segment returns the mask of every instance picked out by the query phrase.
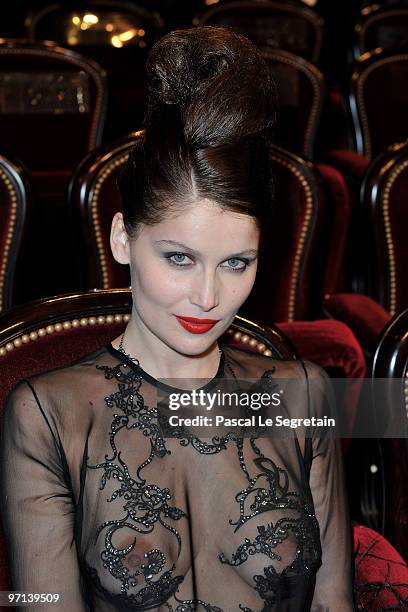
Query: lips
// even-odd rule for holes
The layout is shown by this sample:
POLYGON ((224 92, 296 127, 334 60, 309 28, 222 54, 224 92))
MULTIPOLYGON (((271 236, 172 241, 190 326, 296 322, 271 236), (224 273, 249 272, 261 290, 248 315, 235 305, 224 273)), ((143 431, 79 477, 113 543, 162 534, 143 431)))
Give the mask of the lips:
POLYGON ((182 317, 176 315, 177 320, 182 326, 185 329, 191 333, 195 334, 199 334, 208 332, 220 320, 207 319, 191 317, 182 317))

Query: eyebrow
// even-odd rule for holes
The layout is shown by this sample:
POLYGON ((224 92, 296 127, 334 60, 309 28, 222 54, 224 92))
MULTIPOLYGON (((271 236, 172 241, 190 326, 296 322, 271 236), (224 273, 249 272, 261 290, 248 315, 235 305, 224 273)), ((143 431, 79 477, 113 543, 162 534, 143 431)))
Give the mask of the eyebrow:
MULTIPOLYGON (((159 240, 154 242, 155 245, 163 245, 165 244, 174 246, 182 249, 191 253, 195 255, 200 255, 199 252, 184 244, 176 241, 170 240, 159 240)), ((233 258, 247 255, 248 256, 254 256, 254 257, 258 256, 258 250, 254 249, 248 249, 238 253, 234 253, 228 256, 228 258, 233 258)))

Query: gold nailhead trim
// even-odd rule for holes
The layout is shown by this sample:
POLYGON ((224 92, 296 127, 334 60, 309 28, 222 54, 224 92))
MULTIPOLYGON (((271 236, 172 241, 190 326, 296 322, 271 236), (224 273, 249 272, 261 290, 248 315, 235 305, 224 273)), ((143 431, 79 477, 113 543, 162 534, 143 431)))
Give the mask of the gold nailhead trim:
POLYGON ((100 203, 99 200, 99 194, 103 184, 116 168, 124 164, 128 158, 128 154, 124 154, 110 162, 97 178, 90 205, 91 209, 91 213, 100 265, 102 274, 102 287, 106 289, 110 287, 107 262, 102 231, 100 223, 99 210, 100 203))
MULTIPOLYGON (((294 63, 290 58, 279 56, 278 61, 287 64, 304 73, 308 77, 313 89, 313 102, 308 121, 303 144, 303 153, 306 155, 310 155, 311 151, 308 149, 311 145, 312 129, 315 123, 316 118, 320 102, 321 102, 321 90, 319 80, 323 82, 323 77, 319 70, 312 64, 306 65, 300 63, 298 64, 294 63)), ((274 57, 272 50, 264 49, 264 54, 267 58, 270 52, 270 57, 274 57)))
POLYGON ((408 160, 407 160, 396 168, 391 174, 384 189, 383 206, 382 212, 383 212, 384 227, 387 246, 387 252, 389 268, 389 291, 390 293, 388 307, 390 314, 395 314, 397 306, 397 294, 396 271, 396 267, 395 252, 393 240, 389 206, 390 206, 390 194, 396 180, 402 171, 403 172, 408 166, 408 160))
POLYGON ((312 190, 308 182, 304 176, 293 164, 273 155, 270 157, 276 162, 288 168, 298 179, 305 193, 306 199, 306 209, 300 233, 300 238, 297 247, 295 255, 292 275, 290 281, 289 299, 287 319, 290 323, 295 318, 296 296, 296 291, 301 262, 303 258, 305 242, 309 229, 312 216, 313 204, 313 195, 312 190))
POLYGON ((367 78, 371 72, 380 66, 391 62, 408 59, 408 55, 400 54, 399 55, 395 55, 389 58, 385 58, 367 67, 367 69, 361 74, 359 79, 357 82, 357 88, 356 92, 357 104, 364 134, 365 152, 366 156, 371 159, 372 155, 371 139, 369 134, 368 121, 364 108, 364 101, 363 88, 367 78))
MULTIPOLYGON (((358 32, 359 46, 363 54, 369 51, 364 44, 364 37, 368 28, 376 21, 384 19, 384 14, 379 14, 375 14, 365 19, 363 24, 358 24, 356 27, 356 31, 358 32)), ((393 17, 402 15, 405 17, 407 11, 403 10, 401 11, 387 9, 386 16, 389 17, 393 17)))
POLYGON ((97 317, 93 316, 89 317, 84 317, 79 320, 78 319, 68 320, 61 323, 51 324, 45 327, 41 327, 34 331, 34 330, 28 334, 26 333, 8 343, 4 346, 0 347, 0 356, 3 356, 15 348, 18 348, 32 341, 36 341, 39 338, 73 328, 85 327, 89 325, 118 323, 123 322, 128 322, 130 319, 130 314, 126 313, 124 314, 109 315, 105 316, 101 315, 97 317))
POLYGON ((7 227, 2 260, 0 266, 0 312, 3 308, 3 297, 5 281, 7 274, 8 263, 10 250, 13 240, 17 215, 17 191, 9 177, 4 170, 0 168, 0 178, 9 194, 10 200, 10 212, 8 220, 8 227, 7 227))
MULTIPOLYGON (((8 343, 4 346, 0 347, 0 356, 3 356, 15 348, 18 348, 30 342, 49 335, 73 328, 85 327, 89 325, 118 323, 123 322, 128 322, 130 319, 130 313, 123 314, 91 316, 78 319, 68 320, 61 323, 51 324, 45 327, 41 327, 32 331, 28 334, 26 333, 8 343)), ((243 334, 239 331, 235 332, 231 327, 227 331, 228 335, 233 335, 234 339, 238 340, 255 348, 261 353, 266 356, 272 356, 272 352, 268 349, 264 343, 258 342, 255 338, 251 338, 248 334, 243 334)))

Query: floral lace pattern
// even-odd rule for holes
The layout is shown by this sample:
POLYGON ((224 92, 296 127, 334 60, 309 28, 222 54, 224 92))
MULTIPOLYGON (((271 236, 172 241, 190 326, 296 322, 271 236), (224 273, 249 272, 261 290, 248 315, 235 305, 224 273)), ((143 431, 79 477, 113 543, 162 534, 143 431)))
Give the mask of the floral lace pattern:
MULTIPOLYGON (((127 363, 119 363, 115 367, 96 366, 109 379, 117 382, 117 390, 105 398, 105 405, 113 411, 109 437, 111 453, 105 455, 104 461, 86 467, 93 470, 101 470, 100 490, 104 489, 108 481, 117 480, 118 486, 107 501, 111 503, 122 500, 123 518, 102 522, 95 534, 95 541, 104 533, 104 548, 100 555, 103 566, 120 584, 120 593, 106 592, 95 568, 86 566, 85 570, 95 586, 113 601, 125 601, 137 610, 149 610, 163 605, 171 612, 191 612, 198 609, 207 612, 224 612, 221 608, 198 599, 181 600, 177 595, 184 576, 175 575, 176 563, 181 554, 182 542, 179 529, 171 523, 190 520, 186 509, 177 507, 172 502, 173 495, 170 489, 144 479, 144 469, 154 461, 170 455, 163 432, 163 418, 158 408, 147 406, 140 391, 142 380, 137 367, 131 368, 127 363), (144 553, 144 562, 133 572, 124 563, 125 558, 134 548, 138 536, 151 534, 158 525, 165 529, 177 543, 177 559, 165 572, 167 560, 163 551, 156 547, 144 553), (150 442, 150 452, 132 475, 116 444, 116 436, 123 428, 139 430, 150 442), (135 533, 134 541, 126 548, 117 548, 112 542, 113 534, 125 527, 135 533), (136 587, 137 593, 128 592, 136 587)), ((262 574, 253 575, 253 587, 263 602, 265 611, 277 603, 296 594, 300 583, 306 583, 311 573, 318 566, 321 553, 317 520, 306 499, 301 494, 290 491, 288 473, 263 455, 256 444, 257 436, 253 435, 250 441, 257 473, 251 476, 244 454, 242 436, 229 431, 224 437, 202 440, 183 427, 174 430, 172 434, 182 447, 192 446, 199 454, 212 455, 225 451, 230 444, 235 445, 240 468, 249 484, 237 493, 238 517, 229 521, 235 533, 254 517, 273 510, 290 509, 290 517, 257 526, 257 536, 252 539, 246 537, 229 558, 223 552, 218 555, 219 563, 236 567, 246 563, 251 556, 262 554, 272 560, 281 560, 278 546, 292 534, 296 541, 296 553, 292 562, 279 575, 272 565, 265 566, 262 574)), ((245 612, 253 611, 240 603, 239 608, 245 612)))

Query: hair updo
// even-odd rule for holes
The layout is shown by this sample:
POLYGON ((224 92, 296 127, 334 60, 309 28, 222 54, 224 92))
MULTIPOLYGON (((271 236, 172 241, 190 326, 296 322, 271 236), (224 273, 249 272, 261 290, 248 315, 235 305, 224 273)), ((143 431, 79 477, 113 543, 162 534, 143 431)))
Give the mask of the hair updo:
POLYGON ((148 108, 144 124, 145 132, 141 143, 132 150, 120 183, 125 226, 129 236, 135 236, 140 224, 157 224, 168 214, 177 212, 198 199, 205 198, 217 204, 223 209, 250 215, 256 220, 260 229, 269 216, 271 205, 271 180, 268 147, 276 117, 276 98, 275 87, 269 70, 258 49, 245 37, 223 27, 201 27, 171 32, 156 43, 150 52, 147 62, 149 89, 148 108))

